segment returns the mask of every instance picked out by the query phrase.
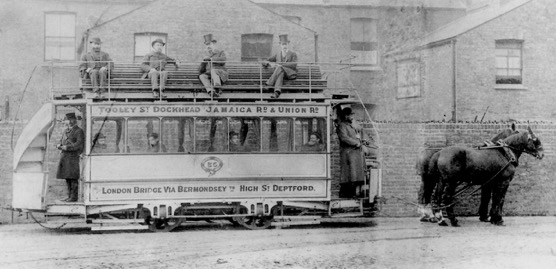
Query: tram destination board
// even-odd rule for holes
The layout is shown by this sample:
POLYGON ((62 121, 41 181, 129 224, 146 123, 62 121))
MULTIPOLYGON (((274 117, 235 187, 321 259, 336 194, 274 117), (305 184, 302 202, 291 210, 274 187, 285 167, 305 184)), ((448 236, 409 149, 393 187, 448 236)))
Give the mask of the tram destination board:
POLYGON ((230 116, 237 116, 260 117, 258 116, 289 117, 295 116, 302 117, 326 117, 326 106, 314 104, 308 105, 300 105, 282 104, 278 105, 260 104, 166 104, 162 105, 158 104, 107 104, 105 105, 92 105, 91 115, 95 117, 104 117, 108 116, 119 117, 158 116, 196 116, 200 117, 217 116, 223 117, 230 116))

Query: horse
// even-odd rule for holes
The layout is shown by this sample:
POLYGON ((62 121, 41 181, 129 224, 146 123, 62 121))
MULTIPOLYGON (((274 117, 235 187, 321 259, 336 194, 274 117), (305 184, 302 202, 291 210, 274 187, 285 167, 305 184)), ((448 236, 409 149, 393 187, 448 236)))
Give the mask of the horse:
MULTIPOLYGON (((438 214, 435 214, 430 206, 431 202, 432 193, 438 181, 439 175, 436 167, 440 149, 438 150, 433 150, 427 149, 417 161, 416 168, 421 178, 421 183, 418 195, 419 203, 419 211, 421 214, 421 221, 427 221, 434 222, 438 221, 438 214)), ((488 187, 491 185, 481 188, 481 202, 479 208, 480 221, 488 220, 488 216, 487 212, 492 190, 488 187)), ((509 129, 505 129, 490 140, 490 142, 494 143, 518 132, 514 123, 512 123, 509 129)), ((487 146, 486 142, 480 146, 487 146)))
MULTIPOLYGON (((522 153, 527 153, 540 160, 544 157, 544 150, 541 142, 528 127, 526 132, 511 135, 503 140, 503 148, 489 149, 475 149, 467 147, 457 146, 453 146, 442 149, 438 152, 437 165, 437 170, 440 176, 438 181, 435 193, 435 206, 441 209, 441 201, 445 206, 447 216, 450 221, 452 226, 459 226, 453 208, 454 205, 453 200, 456 188, 459 184, 464 182, 474 185, 490 185, 493 191, 492 204, 490 212, 490 222, 495 225, 504 225, 502 215, 505 196, 510 182, 513 178, 518 165, 518 161, 522 153), (504 148, 507 148, 516 157, 508 156, 504 148)), ((447 225, 444 221, 441 225, 447 225)))

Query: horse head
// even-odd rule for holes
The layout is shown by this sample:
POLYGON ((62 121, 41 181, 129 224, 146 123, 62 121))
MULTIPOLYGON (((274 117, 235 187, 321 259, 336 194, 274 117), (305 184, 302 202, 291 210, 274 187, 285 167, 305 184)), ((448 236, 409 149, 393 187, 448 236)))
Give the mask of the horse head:
POLYGON ((525 148, 524 152, 525 152, 535 157, 540 160, 544 157, 544 150, 541 142, 532 131, 530 127, 529 126, 527 127, 528 133, 528 137, 527 145, 525 148))
POLYGON ((519 153, 524 152, 533 156, 541 160, 544 156, 544 152, 542 144, 540 140, 535 135, 528 126, 527 131, 528 132, 518 133, 510 136, 503 141, 511 148, 518 151, 519 153))

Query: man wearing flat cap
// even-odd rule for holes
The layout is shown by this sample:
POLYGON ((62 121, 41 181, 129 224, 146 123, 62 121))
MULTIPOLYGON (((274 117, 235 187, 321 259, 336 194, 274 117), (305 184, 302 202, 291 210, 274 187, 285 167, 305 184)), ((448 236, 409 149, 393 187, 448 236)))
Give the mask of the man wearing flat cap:
POLYGON ((217 97, 221 95, 222 91, 222 84, 228 80, 228 73, 225 66, 226 59, 226 55, 224 51, 217 48, 217 40, 213 39, 212 34, 204 35, 204 44, 206 45, 207 53, 202 62, 199 68, 199 78, 204 86, 206 90, 209 95, 217 97))
POLYGON ((347 107, 340 112, 340 121, 337 127, 337 133, 340 143, 340 166, 341 170, 340 185, 340 198, 352 198, 359 197, 360 195, 357 190, 359 187, 359 191, 364 182, 364 161, 362 151, 362 141, 360 133, 357 129, 354 120, 354 114, 351 108, 347 107))
POLYGON ((173 59, 162 53, 163 47, 166 45, 162 39, 156 39, 151 43, 152 47, 152 51, 144 56, 141 68, 146 75, 151 79, 151 83, 153 95, 154 98, 163 97, 163 90, 164 90, 168 75, 168 71, 166 71, 166 64, 173 64, 177 70, 178 66, 177 61, 173 59), (160 77, 160 87, 158 84, 160 77))
POLYGON ((275 62, 273 73, 269 79, 265 82, 265 86, 270 88, 274 86, 274 92, 271 98, 279 98, 281 94, 281 90, 284 79, 292 80, 297 77, 297 54, 289 49, 289 44, 290 42, 287 35, 279 35, 281 51, 275 55, 262 62, 263 66, 266 67, 270 66, 270 62, 275 62))
POLYGON ((69 196, 63 201, 68 202, 77 202, 78 198, 78 180, 80 177, 80 156, 83 151, 85 138, 83 130, 77 126, 77 119, 75 113, 67 113, 64 122, 67 128, 63 131, 61 141, 56 147, 61 151, 61 155, 56 176, 59 179, 66 179, 69 196))
POLYGON ((101 51, 101 42, 100 38, 96 37, 91 39, 90 43, 92 47, 91 51, 81 56, 81 64, 79 65, 79 69, 82 79, 90 78, 93 90, 97 95, 97 97, 102 97, 102 92, 106 90, 107 78, 110 70, 113 70, 113 63, 108 53, 101 51))

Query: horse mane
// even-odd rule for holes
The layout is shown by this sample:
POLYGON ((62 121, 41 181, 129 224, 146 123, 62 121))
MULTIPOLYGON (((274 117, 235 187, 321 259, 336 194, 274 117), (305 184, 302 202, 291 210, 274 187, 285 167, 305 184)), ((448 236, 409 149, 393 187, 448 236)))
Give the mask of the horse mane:
POLYGON ((521 145, 527 143, 529 135, 529 133, 527 132, 521 132, 523 133, 518 133, 511 135, 503 140, 507 145, 514 146, 521 145))

